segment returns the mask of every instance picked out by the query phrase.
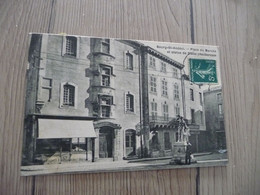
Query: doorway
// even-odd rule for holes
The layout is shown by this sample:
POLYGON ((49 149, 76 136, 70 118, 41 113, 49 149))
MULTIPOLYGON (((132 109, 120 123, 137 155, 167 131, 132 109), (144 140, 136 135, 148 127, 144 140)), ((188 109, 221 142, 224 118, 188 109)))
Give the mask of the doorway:
POLYGON ((112 158, 113 156, 113 139, 114 129, 110 127, 101 127, 99 133, 99 158, 112 158))
POLYGON ((135 130, 134 130, 128 129, 130 130, 126 130, 125 137, 126 152, 126 156, 132 156, 136 155, 136 134, 135 130))

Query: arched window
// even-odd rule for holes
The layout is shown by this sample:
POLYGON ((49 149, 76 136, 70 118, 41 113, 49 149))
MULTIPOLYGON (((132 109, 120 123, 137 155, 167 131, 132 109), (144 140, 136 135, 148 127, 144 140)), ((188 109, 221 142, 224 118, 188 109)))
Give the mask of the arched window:
POLYGON ((65 83, 61 83, 60 88, 60 108, 67 107, 72 107, 77 108, 77 100, 78 86, 73 83, 67 82, 63 82, 65 83))
POLYGON ((126 112, 134 112, 134 95, 133 95, 129 93, 127 94, 126 95, 126 103, 125 101, 126 108, 126 112))
POLYGON ((71 85, 67 84, 66 83, 63 87, 63 105, 74 106, 75 104, 75 87, 71 85))

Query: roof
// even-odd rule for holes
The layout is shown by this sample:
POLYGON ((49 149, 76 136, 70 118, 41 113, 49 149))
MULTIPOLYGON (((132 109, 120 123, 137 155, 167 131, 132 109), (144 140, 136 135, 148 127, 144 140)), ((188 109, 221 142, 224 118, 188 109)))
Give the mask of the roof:
POLYGON ((137 48, 139 48, 148 53, 157 57, 158 58, 159 58, 164 61, 180 69, 183 69, 184 67, 184 65, 176 61, 164 54, 149 46, 147 46, 143 44, 138 41, 130 40, 117 40, 119 41, 130 44, 131 45, 137 48))

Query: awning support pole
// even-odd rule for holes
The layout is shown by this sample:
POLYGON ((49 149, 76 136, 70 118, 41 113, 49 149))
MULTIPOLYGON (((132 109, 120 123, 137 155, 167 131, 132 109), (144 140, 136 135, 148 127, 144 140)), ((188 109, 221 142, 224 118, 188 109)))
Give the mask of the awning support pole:
POLYGON ((85 138, 86 148, 86 162, 88 159, 88 138, 85 138))
POLYGON ((72 138, 70 138, 69 141, 70 141, 70 145, 69 156, 69 161, 71 161, 72 151, 72 138))
POLYGON ((95 162, 95 138, 91 138, 92 144, 92 162, 95 162))
POLYGON ((62 161, 62 139, 60 139, 60 165, 62 161))

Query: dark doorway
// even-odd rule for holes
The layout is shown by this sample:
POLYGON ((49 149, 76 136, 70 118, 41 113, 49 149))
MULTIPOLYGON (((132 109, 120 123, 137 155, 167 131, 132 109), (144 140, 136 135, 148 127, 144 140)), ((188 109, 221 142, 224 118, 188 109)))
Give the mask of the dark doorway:
POLYGON ((136 155, 136 134, 135 130, 126 130, 125 137, 126 152, 126 156, 132 156, 136 155))
POLYGON ((110 127, 101 127, 99 133, 99 158, 112 158, 113 154, 113 139, 114 129, 110 127))

